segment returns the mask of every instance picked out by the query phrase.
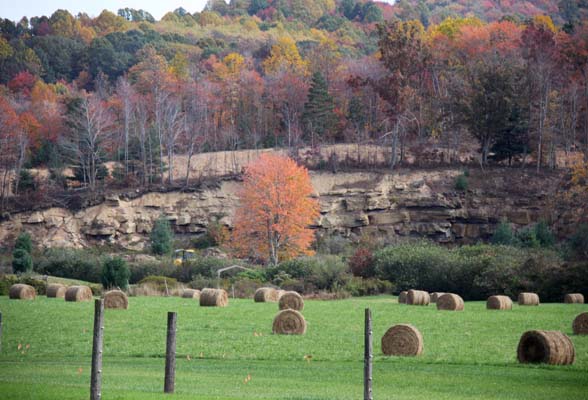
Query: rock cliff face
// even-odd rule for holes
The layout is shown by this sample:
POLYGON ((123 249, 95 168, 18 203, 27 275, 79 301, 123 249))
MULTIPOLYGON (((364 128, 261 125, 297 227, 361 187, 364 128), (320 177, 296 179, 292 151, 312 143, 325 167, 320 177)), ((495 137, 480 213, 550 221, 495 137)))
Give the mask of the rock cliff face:
MULTIPOLYGON (((393 173, 359 172, 333 174, 325 172, 312 173, 312 178, 321 206, 321 215, 315 227, 321 235, 336 234, 347 237, 368 234, 393 240, 399 237, 426 237, 443 243, 460 242, 466 243, 488 238, 502 218, 521 226, 543 219, 553 222, 561 217, 552 205, 553 193, 535 188, 532 180, 544 179, 520 174, 510 178, 490 172, 470 179, 470 188, 466 193, 454 190, 455 177, 462 171, 448 169, 427 171, 402 171, 393 173)), ((105 242, 114 242, 128 249, 141 250, 146 246, 154 221, 163 214, 171 223, 177 235, 202 235, 211 221, 217 221, 231 227, 234 210, 237 203, 238 181, 222 181, 218 187, 204 189, 191 193, 149 193, 132 200, 124 195, 110 195, 103 204, 75 212, 60 208, 16 214, 0 224, 0 243, 7 245, 23 230, 30 232, 36 244, 46 247, 83 247, 105 242)))

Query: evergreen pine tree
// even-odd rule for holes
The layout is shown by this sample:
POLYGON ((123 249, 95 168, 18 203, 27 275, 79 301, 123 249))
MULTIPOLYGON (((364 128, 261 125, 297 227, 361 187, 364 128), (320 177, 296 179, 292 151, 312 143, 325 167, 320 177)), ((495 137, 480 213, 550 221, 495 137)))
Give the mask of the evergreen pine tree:
POLYGON ((172 249, 173 241, 173 233, 169 221, 164 217, 166 216, 161 216, 155 223, 152 231, 150 236, 152 252, 155 254, 162 255, 171 253, 172 249))
POLYGON ((303 122, 307 132, 310 133, 313 142, 315 136, 323 138, 330 132, 331 132, 336 121, 336 117, 334 111, 334 104, 332 96, 328 92, 328 87, 324 78, 320 72, 315 72, 312 77, 311 85, 309 90, 308 99, 304 107, 304 111, 302 117, 303 122))

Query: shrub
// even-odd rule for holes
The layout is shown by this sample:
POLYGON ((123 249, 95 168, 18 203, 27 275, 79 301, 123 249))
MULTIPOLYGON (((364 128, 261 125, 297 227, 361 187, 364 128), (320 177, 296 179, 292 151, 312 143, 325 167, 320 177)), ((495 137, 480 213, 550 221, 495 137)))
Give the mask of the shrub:
POLYGON ((495 232, 491 239, 491 243, 498 245, 512 245, 514 242, 514 235, 510 224, 506 220, 502 220, 497 227, 495 232))
POLYGON ((577 260, 584 260, 588 259, 588 224, 581 224, 578 228, 576 232, 570 237, 568 243, 570 258, 577 260))
POLYGON ((545 221, 541 221, 535 225, 534 229, 535 231, 535 235, 538 241, 541 246, 549 248, 554 246, 556 241, 555 237, 549 227, 545 221))
POLYGON ((31 256, 26 250, 17 248, 13 251, 12 268, 15 273, 27 273, 33 271, 33 261, 31 256))
POLYGON ((168 291, 175 288, 179 285, 178 284, 177 280, 173 278, 164 276, 147 276, 138 282, 139 284, 144 285, 151 285, 157 290, 161 292, 165 292, 167 284, 168 291))
POLYGON ((525 227, 517 231, 515 236, 517 244, 521 247, 528 248, 537 248, 541 246, 541 244, 537 238, 535 229, 532 227, 525 227))
POLYGON ((204 277, 201 275, 195 275, 192 280, 188 284, 189 287, 195 289, 213 288, 217 286, 217 280, 209 277, 204 277))
POLYGON ((101 281, 104 288, 110 288, 117 287, 123 290, 127 289, 130 276, 130 272, 125 260, 119 257, 116 257, 104 259, 101 276, 101 281))
MULTIPOLYGON (((28 192, 32 191, 36 189, 36 184, 35 179, 31 173, 28 169, 22 169, 19 176, 18 185, 19 193, 28 192)), ((16 189, 16 180, 13 183, 13 190, 16 189)))
POLYGON ((348 264, 351 271, 354 276, 359 277, 369 278, 375 275, 373 254, 368 248, 359 247, 350 258, 348 264))
POLYGON ((38 295, 42 295, 46 294, 46 288, 47 284, 45 281, 26 276, 6 275, 0 275, 0 296, 4 296, 9 294, 10 287, 15 284, 21 283, 22 284, 26 284, 34 287, 38 295))
POLYGON ((303 282, 303 291, 310 292, 317 290, 334 290, 343 286, 349 281, 350 277, 347 266, 340 257, 332 255, 322 255, 324 256, 306 257, 301 257, 283 262, 266 270, 267 279, 284 288, 287 283, 294 284, 291 280, 303 282))
POLYGON ((162 215, 155 223, 152 231, 150 235, 151 244, 151 248, 153 253, 159 255, 170 254, 172 250, 173 240, 173 233, 169 221, 162 215))
POLYGON ((148 276, 162 276, 171 277, 178 267, 174 265, 172 260, 160 260, 162 261, 157 261, 137 263, 133 263, 129 264, 130 276, 129 283, 134 284, 139 282, 143 279, 148 276))
POLYGON ((14 249, 21 249, 25 251, 30 254, 32 254, 32 249, 33 249, 31 237, 29 233, 27 232, 23 232, 16 238, 14 249))
POLYGON ((178 280, 178 281, 187 283, 193 280, 195 276, 199 275, 208 278, 215 278, 217 270, 230 265, 231 261, 230 260, 220 259, 212 257, 198 257, 191 260, 176 268, 170 275, 178 280))
POLYGON ((468 190, 469 183, 467 177, 464 175, 460 175, 456 178, 454 186, 457 191, 461 191, 464 192, 468 190))
POLYGON ((38 273, 54 276, 87 281, 96 283, 101 281, 101 261, 96 255, 89 251, 83 250, 60 248, 51 248, 45 250, 36 260, 34 268, 38 273))
POLYGON ((427 243, 418 243, 387 247, 374 254, 376 277, 396 283, 398 290, 407 290, 413 288, 418 288, 426 290, 441 290, 441 285, 448 281, 447 276, 457 261, 448 250, 436 245, 427 243))
POLYGON ((366 296, 382 294, 386 293, 390 293, 393 291, 394 285, 388 281, 379 279, 371 278, 352 277, 346 285, 345 284, 344 290, 348 292, 353 296, 366 296))

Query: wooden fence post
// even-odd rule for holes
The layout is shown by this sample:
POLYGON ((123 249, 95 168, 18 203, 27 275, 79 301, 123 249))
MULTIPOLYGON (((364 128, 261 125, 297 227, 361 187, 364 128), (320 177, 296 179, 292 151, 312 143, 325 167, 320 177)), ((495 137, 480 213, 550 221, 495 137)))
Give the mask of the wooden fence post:
POLYGON ((176 350, 176 336, 177 316, 177 312, 168 312, 167 329, 166 357, 165 372, 164 393, 174 393, 175 383, 176 350))
POLYGON ((365 308, 365 326, 364 341, 365 345, 364 360, 364 400, 373 400, 372 387, 372 363, 373 357, 372 334, 372 325, 371 312, 369 308, 365 308))
POLYGON ((96 299, 95 302, 94 328, 93 337, 92 362, 91 371, 91 387, 90 400, 100 400, 101 398, 102 365, 103 343, 104 319, 104 303, 103 299, 96 299))

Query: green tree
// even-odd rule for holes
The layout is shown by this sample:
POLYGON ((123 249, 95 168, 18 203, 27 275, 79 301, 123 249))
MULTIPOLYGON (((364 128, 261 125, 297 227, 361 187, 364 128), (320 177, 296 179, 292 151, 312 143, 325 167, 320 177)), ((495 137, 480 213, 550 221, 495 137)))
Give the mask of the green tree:
POLYGON ((164 217, 166 216, 161 216, 155 223, 152 231, 150 236, 152 253, 162 255, 171 253, 173 242, 173 233, 169 221, 164 217))
POLYGON ((21 249, 25 251, 30 254, 32 253, 32 242, 30 234, 27 232, 22 232, 17 238, 15 244, 14 249, 21 249))
POLYGON ((534 228, 536 237, 542 247, 551 247, 555 245, 556 240, 551 230, 545 221, 541 221, 536 224, 534 228))
POLYGON ((499 225, 498 225, 494 234, 492 237, 491 242, 496 245, 512 245, 514 241, 514 235, 510 224, 506 220, 502 220, 499 225))
POLYGON ((22 249, 16 248, 13 252, 12 268, 15 273, 27 273, 32 271, 33 267, 32 257, 26 250, 22 249))
POLYGON ((124 290, 128 287, 128 283, 130 276, 130 271, 126 263, 126 261, 119 257, 112 258, 108 258, 104 260, 101 276, 101 281, 104 288, 110 288, 117 287, 124 290))
POLYGON ((320 72, 315 72, 312 77, 311 85, 309 90, 308 99, 305 104, 302 119, 307 132, 311 137, 311 143, 314 147, 315 136, 323 138, 331 132, 336 121, 336 116, 334 112, 334 104, 332 96, 329 94, 327 84, 323 76, 320 72))

